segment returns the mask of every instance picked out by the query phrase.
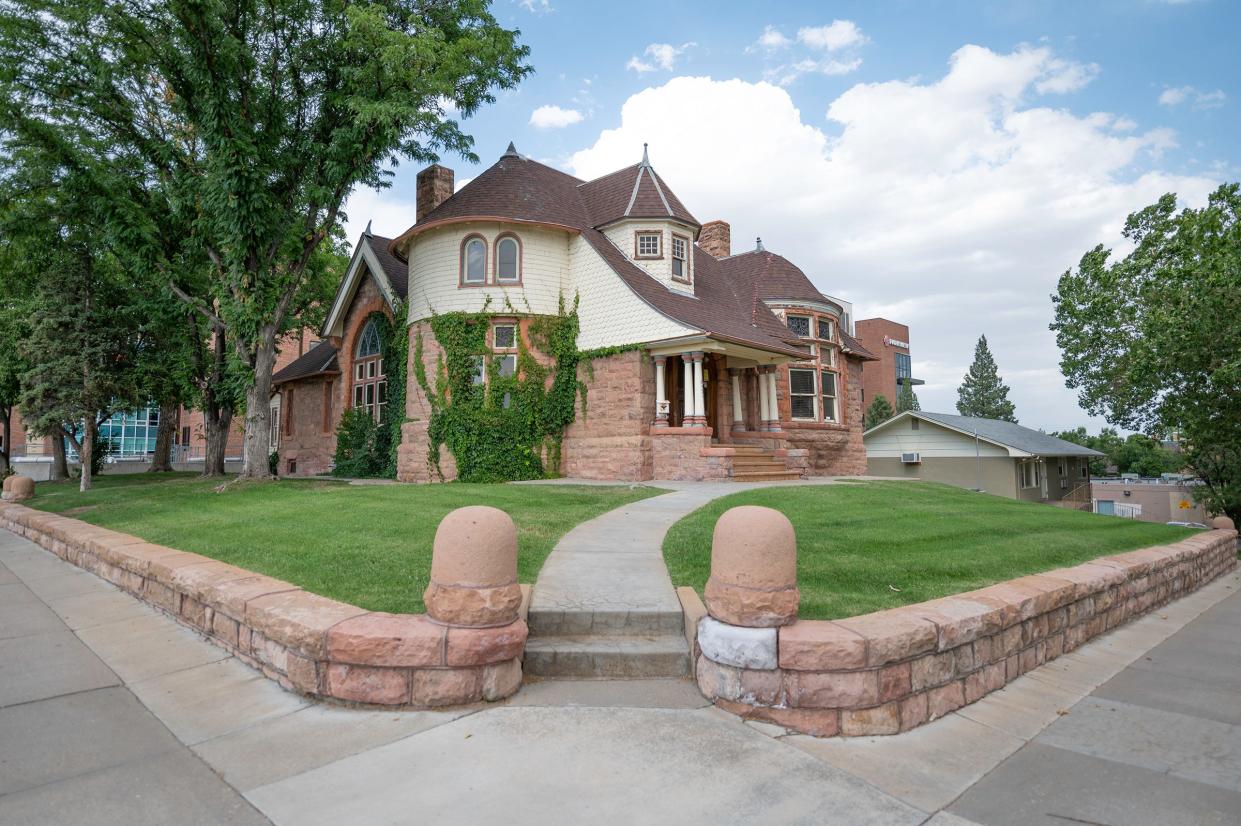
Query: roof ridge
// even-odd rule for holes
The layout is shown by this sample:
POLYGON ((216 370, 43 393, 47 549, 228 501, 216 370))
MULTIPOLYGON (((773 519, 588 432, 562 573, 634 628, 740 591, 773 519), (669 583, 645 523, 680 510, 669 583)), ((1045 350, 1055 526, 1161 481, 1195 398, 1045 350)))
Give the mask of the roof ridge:
POLYGON ((646 168, 649 176, 653 183, 664 207, 670 217, 675 217, 661 186, 659 180, 652 167, 648 164, 646 168))

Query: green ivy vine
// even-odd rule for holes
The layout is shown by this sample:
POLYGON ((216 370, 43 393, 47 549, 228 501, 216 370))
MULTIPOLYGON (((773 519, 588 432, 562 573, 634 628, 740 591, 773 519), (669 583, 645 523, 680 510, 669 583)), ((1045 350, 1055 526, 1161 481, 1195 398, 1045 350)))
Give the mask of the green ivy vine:
POLYGON ((579 394, 585 416, 586 386, 578 377, 578 365, 590 355, 577 349, 579 326, 577 299, 569 309, 562 295, 556 316, 535 316, 527 328, 532 347, 551 358, 551 365, 539 362, 518 334, 516 372, 509 376, 500 375, 501 356, 491 353, 486 336, 496 314, 486 304, 480 313, 455 312, 433 315, 428 322, 442 351, 436 363, 437 381, 433 389, 428 379, 421 336, 415 341, 414 376, 431 403, 429 463, 442 479, 439 462, 441 448, 447 448, 456 461, 458 477, 461 481, 488 482, 541 478, 558 474, 564 430, 575 420, 579 394), (480 385, 475 379, 480 357, 488 379, 480 385))

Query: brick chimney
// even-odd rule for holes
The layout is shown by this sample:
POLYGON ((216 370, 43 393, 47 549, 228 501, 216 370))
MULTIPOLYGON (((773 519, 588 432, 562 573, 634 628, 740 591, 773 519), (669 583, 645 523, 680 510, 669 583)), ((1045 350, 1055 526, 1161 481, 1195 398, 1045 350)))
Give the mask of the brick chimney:
POLYGON ((454 174, 453 170, 434 163, 418 173, 416 179, 416 221, 420 221, 428 214, 454 194, 454 174))
POLYGON ((698 241, 700 248, 717 259, 731 256, 730 224, 720 219, 706 223, 701 227, 698 241))

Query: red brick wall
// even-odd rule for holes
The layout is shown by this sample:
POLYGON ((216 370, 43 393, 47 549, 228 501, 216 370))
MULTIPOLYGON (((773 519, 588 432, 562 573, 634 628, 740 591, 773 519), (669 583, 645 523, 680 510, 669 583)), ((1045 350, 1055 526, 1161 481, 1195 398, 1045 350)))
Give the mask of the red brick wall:
POLYGON ((641 351, 631 351, 593 360, 593 380, 584 365, 579 370, 579 376, 587 385, 586 411, 582 412, 580 400, 577 420, 566 429, 562 450, 561 473, 567 477, 637 481, 654 478, 650 426, 655 414, 655 388, 653 361, 641 351))
POLYGON ((335 446, 335 428, 340 416, 339 403, 339 376, 310 378, 285 384, 283 392, 279 473, 283 475, 309 476, 329 473, 332 468, 335 446), (326 429, 324 425, 325 392, 330 392, 332 403, 326 429), (296 462, 296 470, 290 471, 290 462, 296 462), (292 432, 285 426, 292 424, 292 432))
POLYGON ((883 344, 885 336, 909 343, 909 327, 881 318, 858 320, 855 325, 858 340, 880 360, 866 362, 862 371, 863 409, 871 403, 877 395, 882 394, 895 409, 898 391, 895 369, 895 353, 909 354, 910 350, 883 344))

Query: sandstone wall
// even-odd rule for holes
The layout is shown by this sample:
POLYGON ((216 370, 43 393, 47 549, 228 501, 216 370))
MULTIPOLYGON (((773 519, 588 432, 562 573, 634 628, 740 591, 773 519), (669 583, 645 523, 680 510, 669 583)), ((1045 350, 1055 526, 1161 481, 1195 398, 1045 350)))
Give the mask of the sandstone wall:
POLYGON ((655 414, 655 383, 653 362, 639 351, 629 351, 592 360, 593 376, 584 366, 579 368, 579 376, 587 387, 585 411, 580 400, 577 418, 566 430, 562 447, 561 473, 567 477, 629 481, 649 480, 655 474, 650 424, 655 414))

